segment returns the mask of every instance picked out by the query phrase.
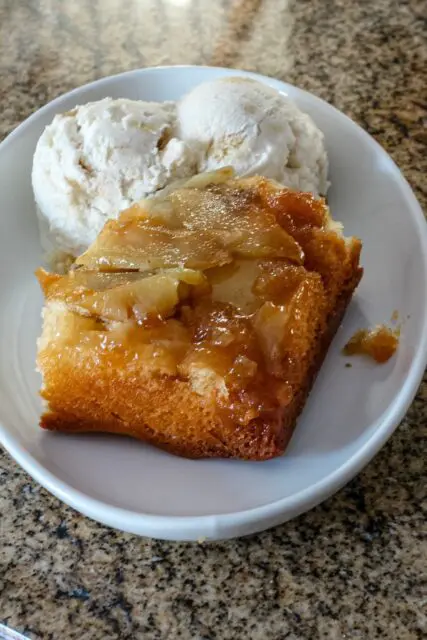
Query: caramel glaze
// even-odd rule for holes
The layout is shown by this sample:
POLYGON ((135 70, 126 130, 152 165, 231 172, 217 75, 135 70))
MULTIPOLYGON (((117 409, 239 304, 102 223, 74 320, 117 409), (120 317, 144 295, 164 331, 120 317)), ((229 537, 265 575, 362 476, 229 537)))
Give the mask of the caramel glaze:
POLYGON ((188 307, 183 308, 180 321, 191 330, 191 346, 179 369, 185 374, 194 366, 209 369, 221 378, 227 390, 227 394, 222 394, 219 389, 216 395, 217 407, 223 418, 227 418, 238 424, 248 424, 252 419, 275 416, 279 419, 281 406, 287 406, 286 398, 292 399, 287 381, 271 374, 268 357, 263 352, 254 327, 254 314, 243 315, 230 305, 206 300, 192 308, 188 307))
POLYGON ((392 357, 398 348, 399 340, 398 332, 392 330, 384 325, 381 325, 371 330, 363 329, 356 332, 345 346, 343 350, 344 355, 352 356, 353 355, 366 355, 370 357, 378 363, 385 363, 392 357))

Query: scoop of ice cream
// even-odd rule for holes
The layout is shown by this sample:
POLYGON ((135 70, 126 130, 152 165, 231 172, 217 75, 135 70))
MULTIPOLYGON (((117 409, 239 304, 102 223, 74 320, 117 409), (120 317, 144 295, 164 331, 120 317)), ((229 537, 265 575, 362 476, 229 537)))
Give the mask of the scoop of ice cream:
POLYGON ((195 155, 188 145, 175 137, 176 113, 175 105, 171 103, 156 103, 108 98, 101 101, 87 104, 55 117, 53 121, 44 131, 38 142, 33 160, 32 183, 39 216, 42 245, 46 251, 59 250, 75 256, 83 252, 95 238, 107 220, 118 216, 119 212, 141 198, 147 197, 175 179, 192 175, 196 170, 195 155))
POLYGON ((258 174, 278 181, 293 188, 318 194, 325 194, 328 188, 327 175, 328 167, 323 135, 308 115, 300 111, 298 107, 286 97, 267 85, 247 78, 229 77, 208 82, 198 86, 177 104, 179 137, 191 145, 199 145, 198 171, 210 171, 231 164, 238 175, 245 176, 258 174))

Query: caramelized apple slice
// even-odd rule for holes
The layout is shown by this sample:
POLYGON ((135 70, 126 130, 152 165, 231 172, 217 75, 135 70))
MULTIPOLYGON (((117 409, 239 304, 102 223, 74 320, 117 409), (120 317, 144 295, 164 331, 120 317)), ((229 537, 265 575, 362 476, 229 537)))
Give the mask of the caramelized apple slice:
POLYGON ((216 185, 225 183, 231 180, 236 175, 232 166, 226 166, 214 171, 207 172, 195 175, 186 181, 185 188, 190 188, 201 189, 203 190, 212 185, 216 185))
POLYGON ((186 230, 173 231, 163 228, 148 226, 145 222, 138 219, 124 221, 111 221, 106 224, 103 230, 96 240, 85 253, 76 260, 76 264, 89 269, 98 269, 104 271, 127 270, 151 271, 159 268, 182 267, 204 270, 208 268, 225 264, 232 261, 230 253, 216 240, 210 232, 204 231, 191 232, 186 230))
POLYGON ((47 298, 60 300, 66 303, 71 310, 86 315, 97 317, 105 321, 123 322, 134 317, 139 324, 150 318, 157 317, 164 318, 171 315, 179 301, 188 297, 192 288, 203 290, 207 285, 206 279, 202 272, 185 269, 163 271, 152 276, 136 278, 136 273, 125 274, 131 277, 126 282, 114 285, 117 274, 105 274, 104 279, 97 279, 92 273, 88 278, 88 283, 92 280, 91 284, 96 285, 98 280, 100 288, 85 287, 83 283, 84 273, 71 273, 65 276, 55 276, 48 283, 49 274, 39 273, 38 276, 47 298), (106 280, 111 280, 111 286, 106 286, 106 280))
MULTIPOLYGON (((307 277, 307 272, 304 267, 295 265, 285 261, 264 261, 259 263, 259 268, 258 277, 255 279, 252 290, 253 294, 261 300, 272 302, 275 304, 286 304, 301 284, 307 277)), ((309 277, 316 278, 315 273, 309 277)))
POLYGON ((40 268, 35 272, 46 299, 56 298, 60 297, 64 300, 67 295, 72 295, 76 296, 80 292, 84 292, 88 290, 99 291, 113 288, 145 277, 145 274, 138 272, 112 272, 110 273, 80 269, 70 271, 64 276, 59 274, 46 272, 44 269, 40 268))
MULTIPOLYGON (((286 258, 300 264, 303 260, 304 254, 297 241, 279 225, 273 212, 263 205, 262 200, 255 189, 243 189, 235 180, 224 184, 220 180, 215 183, 211 174, 207 181, 210 186, 202 190, 193 185, 195 179, 190 180, 185 187, 177 189, 163 198, 159 197, 141 202, 123 213, 120 219, 123 223, 137 220, 165 227, 172 230, 185 229, 192 232, 209 232, 224 247, 236 256, 255 258, 286 258)), ((196 177, 203 186, 203 175, 196 177)))
POLYGON ((224 245, 233 256, 245 258, 262 259, 281 258, 290 260, 298 264, 302 264, 304 257, 304 253, 296 241, 278 226, 268 229, 237 230, 233 231, 212 230, 212 232, 218 241, 224 245))
POLYGON ((203 192, 196 189, 185 189, 177 190, 169 196, 169 200, 179 213, 183 226, 188 229, 195 230, 206 228, 210 230, 221 243, 235 255, 254 258, 267 257, 287 258, 301 264, 303 257, 303 253, 297 242, 285 231, 278 224, 274 215, 261 207, 261 201, 255 192, 237 187, 232 183, 214 185, 203 192))
POLYGON ((260 268, 257 260, 244 260, 235 260, 231 265, 227 265, 208 270, 204 273, 212 286, 212 300, 216 302, 229 303, 238 309, 243 313, 250 314, 258 309, 262 302, 253 292, 253 286, 260 274, 260 268))
POLYGON ((195 175, 191 178, 176 181, 151 198, 144 199, 123 211, 120 216, 121 221, 124 221, 136 218, 147 220, 150 224, 155 225, 161 224, 170 229, 177 229, 183 227, 180 212, 169 199, 170 194, 180 189, 196 189, 203 190, 210 186, 222 184, 233 178, 235 174, 233 167, 224 167, 218 170, 195 175))
POLYGON ((285 294, 285 303, 277 304, 271 301, 266 301, 256 313, 253 319, 253 325, 264 355, 267 369, 270 373, 280 378, 286 370, 286 383, 298 385, 304 368, 299 361, 294 358, 292 354, 299 353, 303 359, 305 351, 310 348, 319 330, 319 320, 322 316, 322 309, 325 304, 325 295, 321 280, 317 274, 307 274, 305 279, 301 281, 290 297, 285 294))
POLYGON ((277 374, 280 369, 280 364, 283 356, 282 345, 289 317, 289 311, 284 305, 277 305, 269 301, 263 304, 255 316, 254 323, 255 330, 263 352, 265 356, 268 368, 271 372, 277 374))
POLYGON ((120 222, 123 223, 134 220, 145 221, 148 225, 165 227, 170 230, 177 229, 183 229, 179 213, 167 197, 163 196, 159 196, 142 200, 120 213, 120 222))

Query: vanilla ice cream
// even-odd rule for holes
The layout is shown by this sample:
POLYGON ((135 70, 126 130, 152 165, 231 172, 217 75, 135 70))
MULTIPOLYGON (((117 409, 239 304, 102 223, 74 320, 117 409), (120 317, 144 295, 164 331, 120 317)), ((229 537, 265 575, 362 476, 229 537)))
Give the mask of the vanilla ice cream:
POLYGON ((198 172, 209 171, 231 164, 238 175, 245 176, 258 174, 276 180, 289 187, 303 191, 310 191, 315 195, 326 194, 328 186, 327 176, 328 166, 323 134, 308 115, 300 111, 298 107, 283 95, 265 84, 244 77, 227 77, 201 84, 185 96, 177 105, 179 138, 199 149, 198 172))
POLYGON ((197 171, 195 154, 188 145, 175 137, 176 109, 173 103, 156 103, 108 98, 103 100, 83 105, 55 117, 52 123, 46 127, 38 142, 33 160, 32 181, 39 219, 42 245, 46 252, 62 252, 76 256, 86 249, 95 238, 107 220, 118 216, 121 211, 136 201, 154 193, 176 179, 193 175, 197 171))
POLYGON ((107 220, 118 216, 121 211, 140 199, 153 195, 178 180, 229 165, 241 176, 262 175, 295 189, 325 195, 328 187, 327 175, 328 165, 323 135, 309 116, 303 113, 286 97, 265 84, 244 77, 229 77, 201 84, 176 103, 158 103, 109 98, 77 107, 55 117, 52 123, 46 127, 38 142, 33 159, 32 182, 39 220, 42 246, 55 266, 82 253, 95 239, 107 220))

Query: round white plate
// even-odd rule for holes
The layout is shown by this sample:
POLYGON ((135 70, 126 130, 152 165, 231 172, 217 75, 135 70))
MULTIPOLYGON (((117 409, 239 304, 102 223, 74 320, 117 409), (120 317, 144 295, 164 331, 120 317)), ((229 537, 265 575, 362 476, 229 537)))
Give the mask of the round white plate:
POLYGON ((351 479, 381 448, 404 415, 419 385, 427 359, 427 234, 423 214, 411 190, 390 157, 368 134, 332 107, 312 95, 276 80, 239 71, 197 67, 177 67, 137 70, 101 80, 75 90, 51 102, 24 122, 0 146, 0 434, 3 445, 23 468, 52 493, 87 516, 125 531, 164 539, 187 540, 227 538, 252 533, 283 522, 315 506, 351 479), (110 96, 149 100, 173 100, 205 80, 236 74, 255 77, 290 96, 302 109, 310 114, 325 134, 330 161, 331 190, 328 198, 334 217, 344 222, 345 232, 362 238, 364 277, 334 341, 285 457, 260 463, 220 460, 190 461, 173 456, 127 438, 103 436, 69 436, 47 433, 38 428, 40 376, 35 372, 36 339, 40 331, 42 298, 33 272, 41 259, 30 180, 32 156, 38 137, 54 115, 82 103, 110 96), (389 321, 396 309, 402 324, 399 352, 386 365, 378 366, 362 358, 354 358, 350 369, 340 351, 345 342, 359 328, 389 321))

